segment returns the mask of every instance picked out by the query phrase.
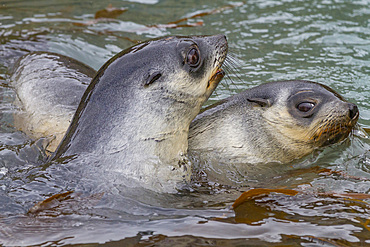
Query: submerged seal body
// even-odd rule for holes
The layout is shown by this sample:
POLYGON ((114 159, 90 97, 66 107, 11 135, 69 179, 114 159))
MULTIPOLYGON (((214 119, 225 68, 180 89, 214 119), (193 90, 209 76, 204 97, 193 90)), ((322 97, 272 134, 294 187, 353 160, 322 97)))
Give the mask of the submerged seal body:
POLYGON ((49 142, 48 151, 54 151, 62 139, 69 125, 84 92, 96 72, 90 67, 72 58, 64 56, 59 54, 46 52, 33 52, 22 57, 14 66, 15 69, 12 76, 12 86, 16 88, 17 98, 16 104, 21 109, 14 114, 14 124, 18 129, 23 131, 30 137, 34 139, 52 136, 55 138, 49 142))
POLYGON ((299 81, 280 81, 263 84, 228 98, 218 103, 214 106, 198 115, 191 125, 189 133, 189 153, 196 153, 201 156, 211 156, 217 160, 230 163, 268 163, 273 162, 286 163, 304 156, 310 153, 317 148, 341 141, 349 135, 357 121, 359 114, 357 106, 344 100, 341 96, 328 87, 314 82, 297 80, 299 81))
MULTIPOLYGON (((70 125, 62 141, 51 159, 70 158, 84 159, 89 156, 98 159, 103 171, 114 171, 137 181, 145 187, 156 190, 165 191, 171 190, 178 182, 190 179, 191 170, 186 159, 188 130, 191 122, 199 112, 202 104, 206 101, 222 78, 224 74, 220 68, 226 56, 227 50, 227 42, 224 35, 211 36, 169 37, 147 41, 125 50, 118 54, 101 67, 84 93, 70 125)), ((14 78, 20 73, 17 68, 14 78)))

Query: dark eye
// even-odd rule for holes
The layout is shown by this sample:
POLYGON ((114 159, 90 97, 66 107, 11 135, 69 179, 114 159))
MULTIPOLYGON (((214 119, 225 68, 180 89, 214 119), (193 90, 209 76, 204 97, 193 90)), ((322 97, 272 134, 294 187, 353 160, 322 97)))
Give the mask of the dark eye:
POLYGON ((187 59, 186 57, 188 65, 193 67, 197 67, 200 61, 200 54, 198 49, 194 47, 190 49, 187 54, 187 59))
POLYGON ((297 109, 302 112, 307 112, 314 108, 315 104, 310 102, 303 102, 297 105, 297 109))

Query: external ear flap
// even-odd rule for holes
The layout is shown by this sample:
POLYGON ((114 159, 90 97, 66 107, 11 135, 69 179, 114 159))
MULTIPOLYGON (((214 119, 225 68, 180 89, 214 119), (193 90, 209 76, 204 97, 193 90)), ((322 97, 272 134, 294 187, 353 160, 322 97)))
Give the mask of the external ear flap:
POLYGON ((144 84, 144 87, 148 87, 149 85, 153 83, 157 80, 162 76, 161 72, 157 71, 150 71, 150 72, 144 84))
POLYGON ((269 107, 271 106, 271 102, 267 99, 259 98, 247 98, 247 102, 248 101, 252 103, 254 103, 261 107, 269 107))

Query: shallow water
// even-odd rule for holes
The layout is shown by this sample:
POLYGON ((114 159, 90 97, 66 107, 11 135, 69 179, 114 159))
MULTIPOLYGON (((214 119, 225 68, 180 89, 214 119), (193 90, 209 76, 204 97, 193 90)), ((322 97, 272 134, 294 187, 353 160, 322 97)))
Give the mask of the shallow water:
POLYGON ((239 60, 236 67, 216 90, 210 101, 218 100, 264 82, 291 79, 305 79, 320 82, 333 88, 348 100, 358 105, 360 112, 359 126, 370 129, 370 92, 369 88, 370 70, 370 1, 272 1, 260 0, 241 2, 211 1, 164 1, 151 0, 109 1, 115 7, 129 9, 116 18, 94 21, 94 13, 108 6, 100 1, 49 0, 45 1, 0 0, 0 183, 0 243, 7 245, 57 245, 91 243, 110 243, 114 245, 204 246, 266 245, 311 246, 370 246, 370 200, 358 196, 370 194, 370 142, 368 136, 360 131, 343 143, 328 148, 293 164, 255 167, 253 174, 245 174, 236 167, 227 167, 219 181, 202 180, 201 173, 191 192, 183 191, 173 195, 165 195, 144 191, 131 191, 116 185, 114 181, 98 186, 87 178, 82 179, 77 172, 67 165, 52 166, 37 165, 42 155, 39 149, 43 140, 34 141, 12 127, 13 100, 16 95, 9 85, 9 71, 17 58, 30 51, 43 50, 55 52, 73 57, 97 69, 114 54, 138 41, 166 35, 194 35, 223 33, 227 35, 233 56, 239 60), (286 188, 304 191, 294 196, 275 193, 246 201, 234 211, 230 206, 248 188, 286 188), (56 194, 71 190, 80 191, 74 197, 36 215, 26 213, 34 204, 56 194), (316 173, 316 166, 337 171, 337 173, 316 173), (337 196, 345 193, 355 193, 352 198, 337 196), (183 18, 190 18, 177 24, 166 25, 183 18), (101 191, 110 191, 103 196, 101 191))

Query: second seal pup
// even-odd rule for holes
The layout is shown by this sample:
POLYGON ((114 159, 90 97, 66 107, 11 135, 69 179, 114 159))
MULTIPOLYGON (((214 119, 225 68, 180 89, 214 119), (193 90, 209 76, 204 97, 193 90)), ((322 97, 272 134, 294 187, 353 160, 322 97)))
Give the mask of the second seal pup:
POLYGON ((357 122, 359 115, 357 106, 344 100, 340 95, 328 87, 315 82, 299 80, 295 81, 280 81, 263 84, 223 100, 198 115, 191 125, 189 133, 189 152, 195 152, 201 156, 209 156, 218 161, 230 163, 269 163, 273 162, 286 163, 302 157, 313 152, 314 149, 338 142, 347 137, 357 122))

